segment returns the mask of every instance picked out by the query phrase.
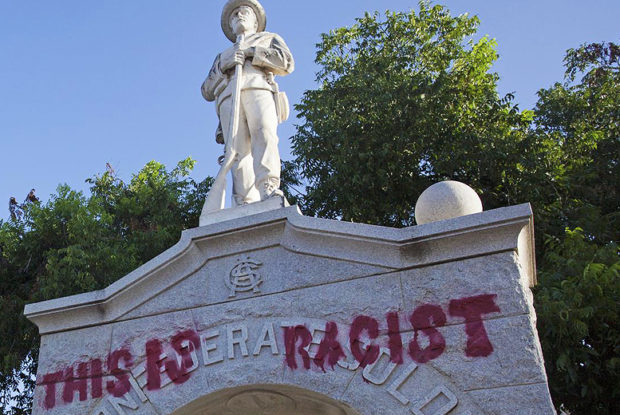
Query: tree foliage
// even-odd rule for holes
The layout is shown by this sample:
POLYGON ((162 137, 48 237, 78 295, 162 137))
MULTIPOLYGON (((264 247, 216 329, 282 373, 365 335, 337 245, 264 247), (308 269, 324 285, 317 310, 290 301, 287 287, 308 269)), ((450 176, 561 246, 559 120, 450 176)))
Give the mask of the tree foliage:
POLYGON ((564 82, 540 91, 536 112, 534 132, 554 155, 555 162, 539 172, 541 179, 533 182, 539 190, 533 195, 537 203, 537 230, 548 243, 541 248, 538 262, 540 285, 536 293, 539 326, 551 391, 556 403, 562 404, 574 414, 616 414, 619 409, 620 372, 618 368, 620 352, 620 334, 618 328, 620 296, 618 240, 620 236, 620 172, 619 168, 620 144, 620 47, 613 43, 593 43, 569 50, 565 58, 566 74, 564 82))
POLYGON ((316 90, 306 91, 297 109, 302 122, 292 140, 296 161, 308 183, 304 205, 306 212, 325 217, 394 226, 412 225, 416 197, 432 183, 448 178, 468 183, 481 193, 487 207, 497 207, 515 203, 513 191, 521 179, 518 165, 521 154, 529 147, 527 131, 532 112, 520 112, 512 102, 512 96, 500 97, 497 92, 498 76, 489 70, 497 57, 494 40, 484 37, 476 41, 472 40, 479 23, 478 18, 464 15, 453 18, 445 8, 421 2, 419 12, 400 13, 386 12, 385 16, 367 14, 350 27, 335 30, 323 35, 315 60, 321 67, 317 75, 319 86, 316 90))
POLYGON ((557 403, 570 410, 570 414, 616 414, 620 397, 620 330, 618 324, 620 308, 620 266, 618 246, 614 244, 599 246, 587 240, 582 229, 567 232, 565 238, 549 238, 545 255, 545 267, 539 270, 539 277, 542 282, 536 296, 539 322, 538 327, 544 352, 550 387, 557 403))
POLYGON ((22 315, 25 304, 104 288, 177 242, 183 229, 197 226, 201 207, 211 179, 198 183, 187 177, 195 164, 193 160, 185 159, 169 172, 161 163, 150 162, 127 183, 108 172, 90 179, 91 191, 89 197, 62 184, 46 204, 26 204, 22 220, 0 221, 0 325, 0 354, 3 358, 0 368, 0 412, 13 415, 30 413, 33 386, 32 375, 36 370, 39 339, 36 328, 22 315))
POLYGON ((554 402, 574 414, 615 414, 618 386, 618 253, 619 181, 620 85, 619 70, 620 48, 614 43, 593 43, 569 50, 565 58, 566 78, 547 89, 541 89, 535 110, 519 112, 510 95, 501 98, 497 92, 498 76, 490 71, 496 56, 494 41, 485 37, 473 41, 478 24, 477 18, 464 15, 453 18, 445 8, 422 1, 418 12, 365 15, 350 27, 333 30, 317 45, 318 88, 306 92, 297 108, 301 122, 293 139, 294 155, 307 191, 300 200, 307 214, 393 226, 412 225, 416 198, 432 183, 450 178, 469 184, 480 194, 486 209, 531 201, 535 213, 539 285, 536 294, 540 331, 554 402))
POLYGON ((531 167, 539 171, 532 175, 533 183, 540 190, 534 193, 539 206, 538 216, 543 217, 541 232, 557 235, 565 228, 582 227, 587 234, 601 245, 609 241, 618 241, 620 229, 620 166, 618 158, 620 154, 620 47, 613 43, 593 43, 568 51, 565 59, 566 77, 563 83, 557 83, 550 88, 539 90, 539 100, 535 109, 535 133, 538 137, 538 141, 545 144, 544 148, 551 156, 547 157, 551 164, 531 167))

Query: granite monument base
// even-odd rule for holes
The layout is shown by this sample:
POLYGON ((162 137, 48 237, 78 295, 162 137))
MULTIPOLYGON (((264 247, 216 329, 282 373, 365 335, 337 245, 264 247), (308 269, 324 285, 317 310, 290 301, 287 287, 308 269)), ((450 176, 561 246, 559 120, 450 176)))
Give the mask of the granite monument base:
POLYGON ((25 314, 38 325, 42 338, 33 415, 136 415, 140 414, 209 415, 269 414, 274 415, 407 415, 554 415, 537 334, 530 288, 535 282, 531 211, 529 205, 519 205, 404 229, 397 229, 303 217, 295 206, 264 211, 185 231, 179 243, 104 290, 28 305, 25 314))

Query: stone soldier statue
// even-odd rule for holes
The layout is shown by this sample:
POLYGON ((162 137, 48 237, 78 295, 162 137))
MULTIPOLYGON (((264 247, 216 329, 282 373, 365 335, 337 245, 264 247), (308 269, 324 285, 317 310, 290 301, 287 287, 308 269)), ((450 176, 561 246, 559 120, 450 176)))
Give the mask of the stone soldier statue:
POLYGON ((216 141, 227 146, 222 167, 208 196, 203 209, 203 215, 223 207, 226 171, 230 168, 233 178, 233 205, 238 206, 266 199, 275 195, 282 195, 280 189, 280 160, 278 146, 277 125, 288 117, 288 101, 274 81, 274 75, 286 75, 294 71, 294 60, 286 44, 278 34, 265 32, 266 20, 264 9, 257 0, 229 0, 224 7, 221 19, 221 26, 226 36, 236 44, 217 56, 207 78, 202 85, 202 95, 208 101, 215 101, 217 113, 220 121, 216 141))

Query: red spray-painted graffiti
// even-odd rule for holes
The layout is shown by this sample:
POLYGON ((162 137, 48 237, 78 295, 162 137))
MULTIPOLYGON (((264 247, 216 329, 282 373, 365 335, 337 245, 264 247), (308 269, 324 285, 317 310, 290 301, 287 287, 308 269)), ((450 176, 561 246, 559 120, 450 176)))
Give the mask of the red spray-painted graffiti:
POLYGON ((77 373, 74 372, 73 366, 60 371, 43 375, 42 383, 45 387, 45 398, 43 404, 46 409, 50 409, 56 406, 56 387, 57 383, 63 382, 63 390, 62 397, 65 404, 73 403, 75 392, 77 392, 79 401, 87 401, 88 382, 91 386, 91 398, 99 398, 103 396, 103 376, 110 375, 116 379, 106 381, 106 390, 111 396, 120 397, 126 394, 130 389, 128 370, 133 366, 133 358, 128 349, 117 349, 108 356, 107 363, 108 372, 104 373, 101 359, 92 359, 87 362, 82 362, 77 365, 77 373), (123 368, 119 367, 122 360, 124 363, 123 368))
MULTIPOLYGON (((43 375, 40 383, 45 387, 44 408, 51 409, 57 405, 57 385, 62 384, 62 402, 70 405, 76 397, 81 401, 102 397, 105 392, 114 397, 122 397, 131 390, 130 370, 134 367, 134 357, 128 348, 119 348, 108 355, 105 368, 102 359, 94 358, 86 362, 78 362, 68 368, 43 375)), ((386 315, 387 341, 391 363, 403 365, 405 353, 414 363, 423 364, 441 356, 446 348, 446 340, 439 329, 447 324, 448 317, 441 306, 433 304, 422 304, 406 317, 411 327, 402 328, 399 313, 391 312, 386 315), (403 333, 413 330, 413 336, 408 345, 403 345, 403 333)), ((145 341, 146 390, 154 391, 162 388, 162 373, 166 373, 173 384, 179 385, 188 381, 196 364, 196 352, 203 346, 200 335, 193 330, 184 330, 174 335, 167 344, 156 338, 145 341), (172 349, 177 356, 169 356, 164 353, 164 345, 172 349)), ((318 349, 311 357, 310 348, 314 341, 312 332, 305 325, 283 326, 284 364, 292 370, 300 369, 310 370, 313 364, 324 372, 327 366, 332 369, 342 360, 347 358, 345 348, 338 338, 339 328, 336 322, 326 322, 322 339, 318 342, 318 349)), ((465 355, 469 357, 488 357, 494 350, 484 325, 483 316, 500 311, 494 293, 451 300, 448 306, 448 315, 457 323, 464 323, 466 338, 465 355)), ((362 315, 354 318, 350 325, 348 336, 348 346, 350 353, 362 369, 371 365, 380 357, 382 346, 380 340, 381 322, 373 317, 362 315)), ((270 343, 265 339, 266 331, 257 351, 270 343)), ((233 349, 239 339, 228 340, 233 349)), ((206 357, 212 349, 208 348, 202 353, 206 357)))
POLYGON ((146 366, 148 379, 147 390, 157 390, 161 388, 161 370, 163 365, 170 379, 176 384, 184 384, 189 378, 188 369, 192 366, 193 362, 191 353, 200 348, 200 340, 198 334, 192 330, 185 330, 172 337, 171 342, 172 346, 175 351, 181 358, 181 365, 174 359, 159 360, 163 352, 162 342, 158 339, 149 340, 146 344, 146 355, 147 361, 146 366), (183 347, 184 342, 189 342, 190 347, 183 347))
POLYGON ((451 316, 464 317, 465 321, 465 328, 467 336, 467 347, 465 352, 468 357, 485 357, 490 355, 493 351, 493 347, 489 339, 482 320, 483 315, 501 311, 495 302, 495 295, 480 295, 478 296, 465 298, 451 301, 449 307, 449 312, 451 316))
MULTIPOLYGON (((426 363, 442 355, 446 347, 445 339, 437 328, 446 325, 447 316, 439 305, 425 304, 416 308, 410 316, 409 320, 414 330, 414 337, 408 347, 408 353, 412 360, 421 364, 426 363), (426 336, 429 344, 421 349, 419 338, 422 335, 426 336)), ((449 309, 450 317, 464 317, 467 337, 466 357, 487 357, 494 351, 483 324, 482 316, 488 314, 501 311, 495 302, 495 295, 479 295, 450 301, 449 309)), ((310 358, 307 350, 312 340, 312 334, 306 326, 285 327, 286 362, 289 368, 297 370, 296 353, 302 358, 304 369, 310 369, 311 360, 323 370, 325 355, 329 357, 329 363, 332 367, 345 355, 340 344, 332 333, 337 331, 337 324, 332 322, 326 325, 326 334, 319 346, 319 352, 314 359, 310 358)), ((372 340, 379 337, 379 321, 369 316, 358 316, 353 320, 349 335, 351 352, 362 368, 374 363, 380 355, 380 345, 372 343, 367 346, 361 339, 362 333, 366 333, 368 338, 372 340)), ((403 364, 403 346, 398 314, 393 312, 386 315, 391 362, 398 364, 403 364)))

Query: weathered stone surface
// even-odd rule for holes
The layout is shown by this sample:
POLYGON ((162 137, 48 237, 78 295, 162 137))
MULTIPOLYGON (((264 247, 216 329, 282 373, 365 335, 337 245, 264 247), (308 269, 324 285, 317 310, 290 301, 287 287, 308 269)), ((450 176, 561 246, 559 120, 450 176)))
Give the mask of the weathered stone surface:
POLYGON ((69 404, 63 402, 62 382, 55 386, 56 391, 55 395, 56 402, 54 406, 45 410, 45 401, 49 392, 44 385, 39 385, 35 390, 33 402, 33 413, 39 413, 47 415, 88 414, 98 415, 95 409, 102 404, 103 400, 102 398, 95 399, 89 396, 89 399, 85 401, 80 401, 77 392, 75 394, 74 401, 69 404))
POLYGON ((298 322, 302 323, 310 319, 316 319, 324 321, 334 321, 340 324, 349 324, 354 316, 361 315, 373 315, 380 319, 386 312, 402 310, 402 298, 398 276, 392 274, 373 277, 369 277, 323 285, 309 288, 259 297, 250 298, 201 308, 193 310, 196 326, 199 331, 224 324, 255 319, 276 318, 294 323, 298 322), (377 292, 381 292, 382 296, 377 296, 377 292))
POLYGON ((459 293, 458 297, 467 297, 490 293, 497 296, 496 302, 501 312, 483 316, 483 318, 494 318, 519 314, 525 314, 529 312, 529 303, 522 286, 520 268, 517 256, 514 252, 507 252, 484 256, 404 271, 401 275, 406 309, 409 310, 426 303, 448 305, 450 301, 455 298, 454 293, 459 293))
POLYGON ((468 357, 465 352, 467 345, 467 338, 465 325, 453 325, 445 327, 439 330, 446 340, 446 351, 438 358, 428 363, 438 371, 449 375, 453 383, 463 390, 470 390, 477 389, 482 384, 489 388, 528 383, 544 382, 546 378, 543 368, 542 356, 536 346, 536 341, 529 335, 527 315, 486 320, 484 324, 489 340, 493 346, 493 351, 488 357, 468 357))
POLYGON ((292 252, 395 269, 418 268, 437 263, 456 261, 471 257, 507 251, 517 252, 529 285, 535 280, 531 252, 533 248, 531 210, 529 205, 521 205, 410 228, 397 229, 303 217, 295 206, 185 231, 179 243, 110 286, 99 291, 27 305, 24 313, 39 326, 41 334, 103 324, 120 319, 161 292, 165 291, 198 270, 209 260, 279 245, 292 252))
POLYGON ((98 405, 90 412, 87 413, 90 415, 146 415, 161 414, 161 412, 153 406, 144 393, 136 389, 133 389, 121 397, 107 396, 99 401, 98 405))
POLYGON ((384 367, 373 370, 379 372, 374 384, 364 377, 363 373, 358 373, 348 387, 341 400, 356 408, 364 408, 366 414, 392 414, 396 415, 413 413, 422 414, 449 413, 453 415, 477 414, 481 412, 473 399, 453 385, 447 377, 428 366, 411 363, 405 366, 396 367, 390 372, 389 368, 386 369, 386 362, 382 362, 384 367), (436 411, 450 402, 447 412, 436 411), (390 373, 387 379, 383 381, 386 373, 390 373), (376 383, 382 381, 381 385, 376 383))
POLYGON ((547 384, 545 383, 518 385, 509 387, 493 389, 481 389, 468 392, 468 395, 477 402, 484 411, 490 415, 506 415, 515 413, 522 415, 555 414, 550 397, 547 384), (518 408, 516 413, 514 407, 518 408))
POLYGON ((39 373, 49 373, 64 369, 76 362, 87 362, 92 359, 97 358, 101 359, 105 361, 110 350, 112 335, 112 330, 111 326, 100 326, 98 327, 89 327, 70 332, 64 332, 48 334, 41 337, 41 341, 38 370, 39 373))
POLYGON ((233 208, 224 209, 210 213, 201 218, 200 226, 205 226, 221 222, 238 219, 242 217, 249 216, 289 206, 288 202, 284 196, 274 196, 262 201, 251 203, 233 208))
POLYGON ((56 386, 54 404, 45 409, 48 394, 44 385, 37 386, 33 415, 52 414, 75 415, 171 414, 176 415, 212 414, 241 415, 269 408, 279 415, 324 413, 338 415, 413 414, 419 415, 552 414, 529 287, 534 279, 531 270, 530 210, 526 205, 400 230, 301 217, 293 207, 271 211, 186 231, 177 245, 103 291, 28 306, 27 313, 43 331, 39 378, 78 369, 80 363, 101 361, 102 381, 91 371, 85 374, 86 397, 62 376, 51 377, 56 386), (380 360, 359 363, 378 346, 380 360), (128 389, 115 398, 111 386, 125 385, 128 389), (73 402, 65 402, 65 388, 74 394, 73 402), (116 367, 107 356, 118 356, 116 367))
POLYGON ((384 273, 387 269, 383 267, 319 257, 291 252, 281 246, 277 246, 218 258, 210 261, 183 281, 129 313, 124 318, 133 318, 177 310, 181 308, 191 308, 254 297, 290 291, 333 282, 358 278, 364 276, 384 273), (246 292, 238 292, 231 296, 231 290, 226 284, 235 265, 248 258, 257 261, 262 265, 255 271, 261 275, 260 293, 246 292))

